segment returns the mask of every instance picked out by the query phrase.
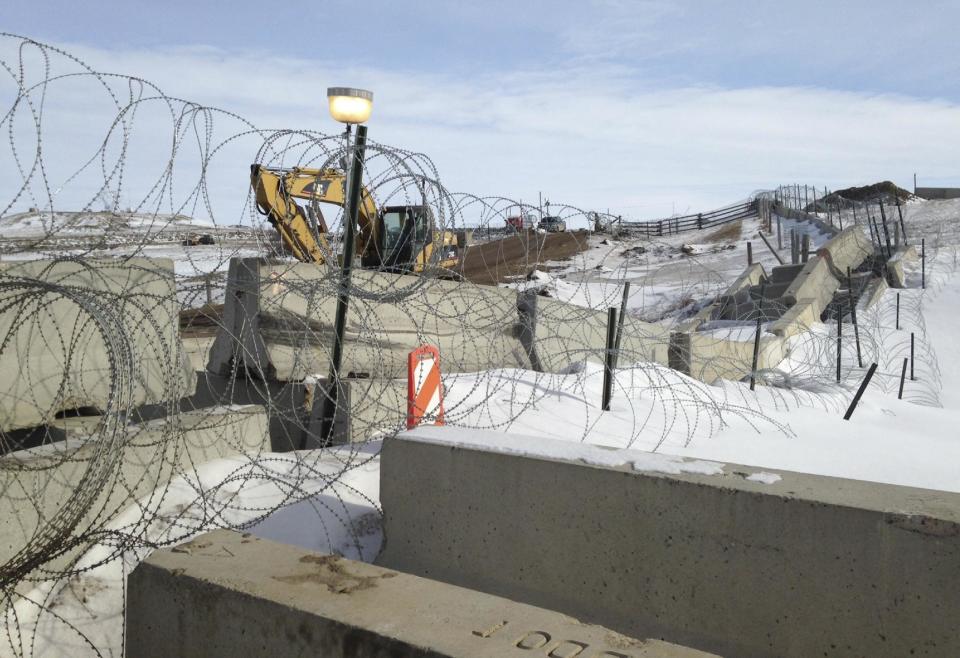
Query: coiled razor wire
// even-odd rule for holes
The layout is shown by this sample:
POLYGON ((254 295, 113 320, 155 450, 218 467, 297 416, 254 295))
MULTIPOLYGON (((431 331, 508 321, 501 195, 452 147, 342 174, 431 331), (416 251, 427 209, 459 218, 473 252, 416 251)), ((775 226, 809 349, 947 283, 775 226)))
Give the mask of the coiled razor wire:
MULTIPOLYGON (((366 270, 354 270, 343 372, 351 386, 352 443, 292 452, 310 428, 309 404, 325 394, 342 240, 343 208, 329 216, 325 264, 299 264, 282 250, 277 234, 258 212, 245 172, 248 165, 346 170, 352 151, 347 137, 309 130, 263 129, 236 113, 169 96, 146 79, 98 71, 64 50, 15 35, 0 33, 1 129, 6 133, 0 206, 0 484, 5 540, 0 563, 4 616, 0 654, 121 655, 124 576, 151 551, 214 528, 246 529, 267 522, 278 509, 304 505, 317 548, 371 561, 380 549, 378 501, 369 488, 379 444, 404 428, 406 355, 413 344, 440 344, 448 425, 541 435, 542 408, 563 409, 568 439, 650 450, 677 448, 708 438, 733 421, 758 431, 791 434, 789 427, 762 412, 808 406, 839 414, 862 371, 849 366, 838 385, 832 369, 837 340, 829 324, 795 337, 784 365, 757 373, 763 385, 755 394, 737 382, 708 385, 668 367, 672 331, 718 298, 743 266, 727 248, 759 224, 750 214, 734 213, 724 225, 697 233, 656 235, 607 214, 554 202, 547 211, 567 223, 608 230, 603 241, 572 231, 558 237, 514 229, 507 220, 541 213, 543 208, 501 197, 449 191, 428 155, 369 141, 362 180, 376 204, 429 206, 439 231, 472 232, 479 245, 465 248, 474 270, 457 281, 439 267, 439 251, 422 276, 386 276, 366 270), (606 308, 619 305, 625 279, 633 282, 611 413, 599 410, 606 308), (250 342, 247 323, 229 324, 228 269, 257 261, 258 332, 267 353, 250 342), (217 340, 237 348, 218 374, 209 369, 217 340), (518 311, 518 292, 537 303, 534 324, 518 311), (200 233, 211 235, 213 245, 184 246, 200 233)), ((890 330, 889 296, 859 317, 864 362, 879 361, 881 374, 894 373, 910 334, 890 330)), ((924 330, 920 293, 901 297, 901 321, 916 334, 918 380, 907 388, 909 401, 937 405, 939 376, 924 330)), ((956 235, 944 235, 942 225, 910 224, 927 238, 927 278, 934 288, 955 265, 956 235)), ((855 358, 850 340, 842 344, 847 365, 855 358)), ((309 200, 309 212, 331 211, 309 200)))

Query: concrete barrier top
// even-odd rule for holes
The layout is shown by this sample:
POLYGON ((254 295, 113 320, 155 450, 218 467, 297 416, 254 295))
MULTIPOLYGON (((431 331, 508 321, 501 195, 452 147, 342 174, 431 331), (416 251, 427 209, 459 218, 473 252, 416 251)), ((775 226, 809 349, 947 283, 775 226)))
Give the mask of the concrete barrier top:
POLYGON ((298 656, 313 655, 332 658, 431 656, 473 658, 547 657, 616 658, 706 658, 709 654, 656 640, 638 640, 540 608, 335 556, 321 554, 229 531, 217 531, 202 536, 185 545, 156 552, 133 572, 128 586, 127 655, 143 658, 177 655, 213 658, 246 655, 298 656))
POLYGON ((642 474, 770 495, 881 512, 903 517, 919 515, 949 524, 960 524, 960 494, 879 483, 712 461, 637 450, 614 448, 585 443, 473 429, 431 426, 423 426, 397 435, 395 440, 447 446, 453 449, 470 449, 642 474))

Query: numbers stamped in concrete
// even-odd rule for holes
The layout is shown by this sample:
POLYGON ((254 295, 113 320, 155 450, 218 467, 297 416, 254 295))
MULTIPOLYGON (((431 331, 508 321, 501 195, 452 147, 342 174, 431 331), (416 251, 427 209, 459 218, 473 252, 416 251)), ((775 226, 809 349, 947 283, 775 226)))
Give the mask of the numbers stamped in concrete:
MULTIPOLYGON (((519 638, 511 642, 515 647, 522 650, 536 652, 532 655, 543 655, 549 658, 632 658, 630 654, 613 651, 604 648, 592 649, 588 643, 582 641, 567 639, 554 640, 549 632, 537 630, 531 630, 523 633, 519 638)), ((509 620, 502 620, 482 630, 472 630, 472 635, 485 639, 493 638, 509 624, 509 620)))

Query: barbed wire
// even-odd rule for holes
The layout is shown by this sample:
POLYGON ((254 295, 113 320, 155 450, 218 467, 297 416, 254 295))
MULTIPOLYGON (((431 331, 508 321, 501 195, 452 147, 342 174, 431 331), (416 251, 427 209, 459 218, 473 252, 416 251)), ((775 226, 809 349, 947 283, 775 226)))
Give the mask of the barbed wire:
MULTIPOLYGON (((262 128, 237 113, 169 96, 149 80, 97 70, 65 50, 16 35, 0 34, 5 172, 0 188, 0 476, 0 582, 5 612, 0 652, 9 655, 121 655, 125 575, 152 550, 215 528, 262 529, 276 522, 278 509, 303 515, 317 548, 371 561, 380 550, 379 504, 375 494, 378 446, 405 428, 407 354, 423 342, 440 346, 448 425, 544 435, 544 413, 559 414, 566 439, 649 450, 675 449, 708 439, 731 424, 792 436, 792 429, 768 411, 810 406, 839 414, 862 372, 849 366, 838 384, 831 369, 837 340, 822 326, 792 338, 787 360, 756 373, 763 385, 753 393, 742 382, 702 381, 677 371, 672 355, 684 322, 712 307, 746 263, 734 246, 762 224, 742 203, 723 225, 693 234, 615 232, 611 215, 553 202, 548 213, 568 222, 609 230, 603 239, 572 230, 556 234, 516 229, 508 219, 542 214, 538 206, 503 197, 449 191, 427 154, 369 141, 362 181, 375 205, 428 207, 437 239, 448 231, 478 242, 462 248, 459 273, 441 268, 442 249, 435 249, 421 276, 357 268, 352 274, 343 374, 349 385, 349 441, 343 445, 310 444, 330 362, 343 241, 343 207, 333 206, 322 263, 299 263, 285 251, 271 223, 259 213, 247 165, 346 171, 353 147, 344 134, 262 128), (632 282, 614 386, 615 406, 607 413, 600 409, 607 308, 621 304, 624 282, 632 282), (243 295, 253 291, 254 315, 241 316, 243 295), (90 111, 77 123, 76 107, 90 111)), ((890 332, 889 297, 859 316, 864 361, 881 361, 881 373, 893 372, 904 351, 904 332, 890 332)), ((906 391, 909 401, 937 405, 939 378, 922 319, 922 293, 902 298, 903 323, 918 335, 918 379, 906 391)), ((927 232, 930 285, 937 286, 947 265, 945 247, 957 243, 931 226, 915 229, 927 232)), ((742 368, 742 357, 719 355, 704 367, 726 374, 742 368)), ((303 203, 315 217, 331 209, 314 198, 303 203)), ((724 325, 730 332, 753 326, 752 317, 724 325)), ((855 358, 847 341, 842 355, 847 365, 855 358)), ((772 255, 757 256, 772 268, 772 255)))

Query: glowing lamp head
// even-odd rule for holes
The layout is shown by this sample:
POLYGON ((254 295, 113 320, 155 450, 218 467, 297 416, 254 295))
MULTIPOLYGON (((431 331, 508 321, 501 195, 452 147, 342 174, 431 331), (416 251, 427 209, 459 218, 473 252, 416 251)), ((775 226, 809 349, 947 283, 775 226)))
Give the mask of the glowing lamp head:
POLYGON ((327 90, 330 115, 337 121, 346 124, 358 124, 366 122, 369 118, 372 110, 373 96, 372 92, 360 89, 343 87, 332 87, 327 90))

